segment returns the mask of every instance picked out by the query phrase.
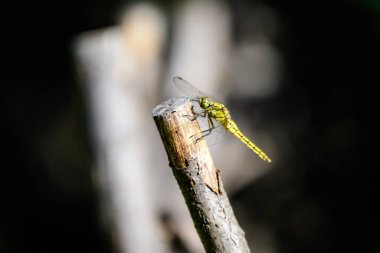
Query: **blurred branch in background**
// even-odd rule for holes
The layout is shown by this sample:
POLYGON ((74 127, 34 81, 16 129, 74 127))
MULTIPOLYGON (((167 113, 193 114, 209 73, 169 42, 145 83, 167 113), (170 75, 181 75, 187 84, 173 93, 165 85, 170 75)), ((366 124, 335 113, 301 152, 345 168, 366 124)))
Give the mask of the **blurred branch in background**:
POLYGON ((168 252, 167 246, 163 242, 160 230, 158 215, 155 209, 154 188, 152 188, 151 163, 150 164, 152 135, 150 129, 153 122, 149 122, 147 113, 155 101, 162 63, 160 58, 166 35, 166 21, 160 10, 151 5, 141 4, 132 7, 125 13, 120 26, 105 29, 84 34, 77 40, 76 51, 81 76, 87 96, 88 103, 92 121, 91 124, 96 153, 96 171, 94 177, 98 184, 101 200, 100 205, 107 222, 111 226, 120 252, 168 252))
POLYGON ((173 89, 172 78, 175 76, 180 76, 194 84, 209 94, 214 94, 222 99, 227 95, 225 91, 221 86, 224 74, 229 68, 228 63, 231 46, 231 17, 228 8, 220 1, 209 0, 207 1, 198 0, 194 1, 185 1, 174 13, 172 42, 170 50, 170 58, 165 81, 165 96, 172 97, 175 95, 185 96, 177 91, 179 90, 173 89))

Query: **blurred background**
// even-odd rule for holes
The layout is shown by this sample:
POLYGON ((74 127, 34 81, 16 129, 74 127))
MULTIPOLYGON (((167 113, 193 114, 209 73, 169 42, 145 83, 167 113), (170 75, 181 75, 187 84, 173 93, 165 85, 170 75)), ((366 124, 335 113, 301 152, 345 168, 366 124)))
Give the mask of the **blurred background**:
POLYGON ((167 158, 151 115, 153 107, 169 98, 180 95, 170 79, 179 75, 202 90, 224 102, 242 131, 256 142, 272 159, 272 165, 267 165, 235 138, 224 133, 210 148, 240 225, 245 231, 251 250, 259 253, 308 252, 380 252, 380 240, 375 148, 376 86, 379 82, 380 2, 376 0, 288 1, 271 0, 253 1, 97 1, 78 0, 53 3, 47 1, 31 2, 8 2, 1 16, 1 114, 3 160, 0 172, 0 252, 203 252, 183 200, 168 164, 167 158))

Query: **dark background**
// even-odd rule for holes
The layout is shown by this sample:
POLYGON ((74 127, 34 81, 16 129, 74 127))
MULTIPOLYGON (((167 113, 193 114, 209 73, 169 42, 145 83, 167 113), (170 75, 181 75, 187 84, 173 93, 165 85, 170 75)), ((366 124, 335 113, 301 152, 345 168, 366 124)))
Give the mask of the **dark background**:
MULTIPOLYGON (((380 252, 379 214, 377 190, 377 155, 374 151, 375 144, 377 108, 375 104, 378 92, 374 89, 379 83, 380 1, 269 1, 261 1, 274 9, 281 18, 283 29, 275 44, 285 58, 286 70, 282 91, 267 101, 267 112, 273 122, 285 128, 296 152, 282 161, 281 173, 263 178, 231 197, 232 204, 238 204, 254 214, 253 218, 269 224, 276 233, 278 252, 380 252), (308 124, 301 128, 294 124, 299 116, 309 115, 308 124), (300 227, 291 227, 295 218, 300 227), (287 198, 289 191, 293 197, 287 198)), ((86 126, 87 121, 81 93, 76 80, 72 49, 73 38, 82 32, 115 24, 115 14, 123 4, 120 0, 106 1, 79 1, 52 2, 46 1, 8 2, 1 15, 1 87, 2 162, 0 178, 0 252, 112 252, 111 238, 101 229, 97 216, 97 199, 91 180, 91 149, 86 126)), ((237 42, 242 35, 239 27, 245 7, 250 5, 250 1, 235 1, 229 4, 234 18, 234 38, 237 42)), ((176 1, 156 1, 169 15, 176 1)))

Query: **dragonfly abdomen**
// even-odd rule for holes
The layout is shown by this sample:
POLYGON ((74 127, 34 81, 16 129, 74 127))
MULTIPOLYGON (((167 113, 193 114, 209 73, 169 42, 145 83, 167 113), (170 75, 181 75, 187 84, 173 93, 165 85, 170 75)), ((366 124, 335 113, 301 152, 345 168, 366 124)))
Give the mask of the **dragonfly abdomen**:
POLYGON ((228 120, 224 125, 227 131, 234 135, 249 148, 259 156, 260 158, 269 163, 271 163, 271 159, 256 145, 245 136, 239 129, 236 124, 233 120, 228 120))

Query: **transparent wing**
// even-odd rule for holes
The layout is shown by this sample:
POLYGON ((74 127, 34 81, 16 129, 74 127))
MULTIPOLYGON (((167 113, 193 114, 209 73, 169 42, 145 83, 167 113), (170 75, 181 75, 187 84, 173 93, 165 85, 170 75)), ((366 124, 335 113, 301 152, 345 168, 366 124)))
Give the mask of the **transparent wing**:
POLYGON ((197 118, 199 124, 201 128, 201 133, 195 136, 192 136, 195 142, 200 139, 202 138, 206 140, 207 144, 211 146, 217 145, 221 143, 221 137, 227 136, 227 132, 223 126, 223 123, 221 123, 212 118, 206 117, 199 115, 197 118), (206 121, 209 121, 208 120, 213 121, 212 125, 206 121))
POLYGON ((192 97, 203 97, 208 96, 208 95, 202 92, 194 86, 182 78, 177 76, 173 78, 173 81, 176 87, 182 92, 186 95, 192 97))
POLYGON ((226 129, 225 129, 221 123, 219 123, 212 129, 211 134, 205 137, 206 141, 209 146, 217 146, 222 144, 228 134, 226 129))

